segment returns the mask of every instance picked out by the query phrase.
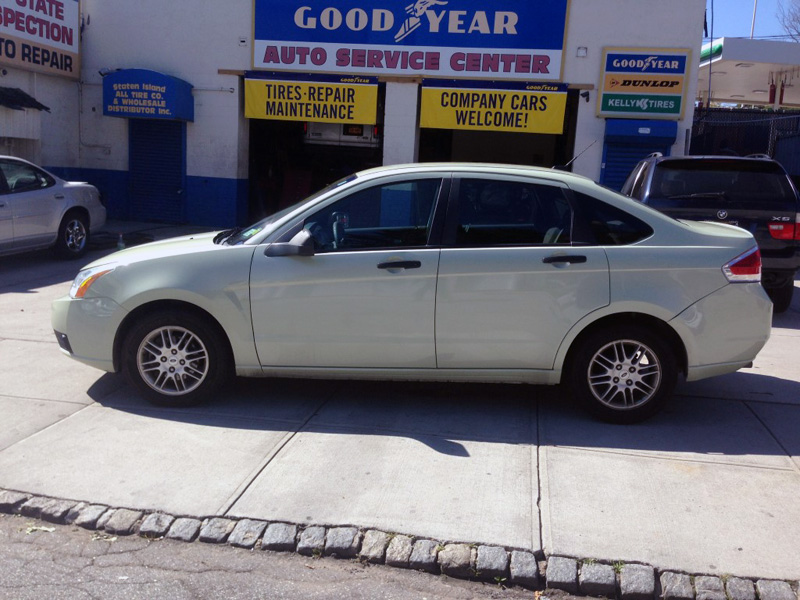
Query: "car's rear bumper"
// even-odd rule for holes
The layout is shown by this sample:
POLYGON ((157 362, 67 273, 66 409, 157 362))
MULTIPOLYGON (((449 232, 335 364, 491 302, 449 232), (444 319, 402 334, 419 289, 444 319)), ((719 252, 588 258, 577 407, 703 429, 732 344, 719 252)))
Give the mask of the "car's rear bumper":
POLYGON ((75 300, 67 296, 52 302, 51 323, 62 351, 73 359, 102 370, 110 372, 115 372, 113 356, 115 334, 126 313, 124 309, 110 299, 99 298, 75 300))
POLYGON ((728 284, 689 307, 670 322, 684 341, 687 354, 687 380, 691 381, 735 371, 748 365, 763 347, 770 336, 772 316, 772 303, 759 283, 728 284))

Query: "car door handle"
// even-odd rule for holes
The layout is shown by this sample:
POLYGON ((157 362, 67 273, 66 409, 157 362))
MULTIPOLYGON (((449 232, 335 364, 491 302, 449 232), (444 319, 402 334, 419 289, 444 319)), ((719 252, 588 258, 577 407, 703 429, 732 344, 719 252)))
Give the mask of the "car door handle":
POLYGON ((62 194, 58 193, 60 194, 55 194, 54 197, 56 199, 64 199, 64 194, 62 194))
POLYGON ((377 268, 382 269, 415 269, 421 267, 421 261, 391 261, 377 264, 377 268))
POLYGON ((586 263, 588 258, 584 255, 557 255, 543 258, 542 262, 546 264, 569 263, 586 263))

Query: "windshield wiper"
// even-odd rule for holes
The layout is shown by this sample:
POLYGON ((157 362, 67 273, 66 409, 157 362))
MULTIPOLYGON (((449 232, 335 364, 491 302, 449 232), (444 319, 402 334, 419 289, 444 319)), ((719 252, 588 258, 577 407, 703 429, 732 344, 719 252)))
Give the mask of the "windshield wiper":
POLYGON ((215 236, 213 240, 214 244, 220 244, 222 243, 231 237, 239 233, 243 229, 240 227, 233 228, 222 231, 215 236))
POLYGON ((670 199, 675 199, 716 198, 720 198, 727 199, 727 193, 724 191, 720 191, 718 192, 701 192, 689 194, 684 194, 665 196, 670 199))

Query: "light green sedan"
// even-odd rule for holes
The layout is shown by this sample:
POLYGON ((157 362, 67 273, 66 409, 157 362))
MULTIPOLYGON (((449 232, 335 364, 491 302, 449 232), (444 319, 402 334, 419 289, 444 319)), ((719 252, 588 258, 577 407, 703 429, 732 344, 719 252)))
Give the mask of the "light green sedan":
POLYGON ((448 163, 384 167, 358 173, 332 185, 300 203, 245 229, 177 238, 124 250, 91 263, 77 275, 69 295, 53 303, 52 324, 62 350, 74 359, 110 372, 124 371, 131 385, 157 405, 192 405, 209 397, 231 376, 302 377, 567 384, 575 398, 600 419, 630 423, 653 415, 669 398, 679 375, 690 381, 732 372, 749 365, 768 339, 773 306, 760 285, 761 258, 749 232, 726 224, 679 222, 574 174, 528 167, 448 163))

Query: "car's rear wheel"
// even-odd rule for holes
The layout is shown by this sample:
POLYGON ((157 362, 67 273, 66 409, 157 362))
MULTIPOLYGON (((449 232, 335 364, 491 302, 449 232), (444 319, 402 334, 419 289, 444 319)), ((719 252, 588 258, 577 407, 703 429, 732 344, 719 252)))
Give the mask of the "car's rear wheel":
POLYGON ((206 400, 223 385, 232 372, 229 348, 222 334, 216 326, 189 312, 161 311, 146 316, 138 321, 127 334, 122 350, 123 371, 130 384, 151 402, 163 406, 191 406, 206 400))
POLYGON ((62 258, 71 259, 76 259, 82 257, 86 252, 88 247, 89 229, 88 220, 86 216, 77 212, 71 212, 64 216, 58 230, 58 235, 54 249, 55 253, 62 258))
POLYGON ((782 313, 787 311, 791 305, 794 289, 794 282, 793 278, 788 278, 776 287, 767 287, 765 289, 773 303, 773 313, 782 313))
POLYGON ((632 423, 647 419, 658 411, 671 396, 677 379, 677 362, 672 349, 658 337, 646 329, 636 326, 622 326, 596 331, 581 342, 581 346, 576 353, 569 372, 570 384, 573 395, 590 413, 603 420, 615 423, 632 423))

